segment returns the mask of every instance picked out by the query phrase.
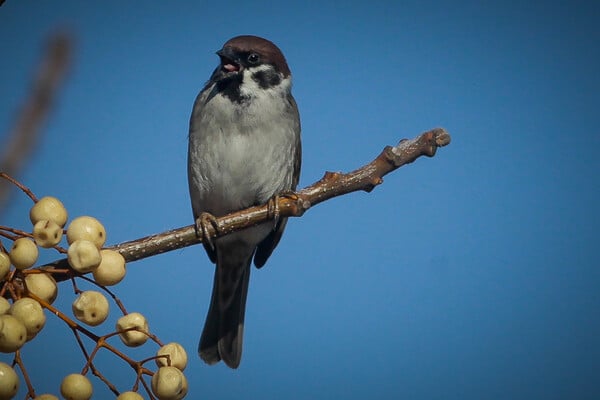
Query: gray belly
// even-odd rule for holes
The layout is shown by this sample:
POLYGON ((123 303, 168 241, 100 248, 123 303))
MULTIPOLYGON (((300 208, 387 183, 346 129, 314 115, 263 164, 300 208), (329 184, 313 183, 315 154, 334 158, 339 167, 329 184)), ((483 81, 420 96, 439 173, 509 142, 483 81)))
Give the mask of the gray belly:
POLYGON ((199 141, 196 152, 190 154, 193 165, 190 169, 190 190, 197 193, 193 198, 193 207, 196 215, 200 212, 209 212, 218 216, 251 206, 265 203, 273 196, 292 187, 293 163, 293 152, 292 145, 294 141, 289 139, 289 133, 281 131, 277 134, 251 133, 233 133, 217 135, 210 135, 199 141))

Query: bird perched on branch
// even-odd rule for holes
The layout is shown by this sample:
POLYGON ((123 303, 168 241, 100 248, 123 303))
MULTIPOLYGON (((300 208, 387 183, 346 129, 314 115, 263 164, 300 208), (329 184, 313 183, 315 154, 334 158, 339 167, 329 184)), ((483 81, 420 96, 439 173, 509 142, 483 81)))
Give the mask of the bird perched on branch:
MULTIPOLYGON (((206 228, 208 224, 215 224, 215 218, 238 210, 272 201, 275 196, 294 190, 298 184, 301 160, 300 121, 296 103, 291 93, 291 73, 283 54, 275 44, 263 38, 245 35, 232 38, 217 53, 221 61, 194 102, 190 123, 188 158, 188 177, 192 208, 198 231, 207 239, 206 228)), ((252 258, 257 268, 262 267, 278 244, 286 224, 286 218, 276 218, 272 221, 211 240, 202 240, 210 261, 216 263, 212 296, 198 351, 201 358, 210 365, 222 360, 231 368, 238 368, 241 359, 245 308, 252 258)))

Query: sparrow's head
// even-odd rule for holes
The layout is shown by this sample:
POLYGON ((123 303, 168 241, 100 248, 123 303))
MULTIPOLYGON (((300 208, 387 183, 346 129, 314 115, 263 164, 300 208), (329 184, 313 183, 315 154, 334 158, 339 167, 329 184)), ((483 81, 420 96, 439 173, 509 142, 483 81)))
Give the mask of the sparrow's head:
POLYGON ((283 78, 287 78, 291 74, 286 61, 280 49, 270 41, 256 36, 245 35, 232 38, 224 44, 222 49, 216 52, 221 60, 220 69, 226 73, 232 72, 237 73, 241 72, 245 69, 259 70, 263 66, 272 66, 276 72, 282 74, 283 78))
POLYGON ((237 103, 242 103, 262 94, 267 93, 272 89, 280 93, 289 94, 291 86, 291 74, 287 63, 280 49, 270 41, 256 36, 245 35, 232 38, 224 44, 222 49, 215 53, 220 57, 220 62, 204 89, 210 88, 210 98, 218 92, 237 103))

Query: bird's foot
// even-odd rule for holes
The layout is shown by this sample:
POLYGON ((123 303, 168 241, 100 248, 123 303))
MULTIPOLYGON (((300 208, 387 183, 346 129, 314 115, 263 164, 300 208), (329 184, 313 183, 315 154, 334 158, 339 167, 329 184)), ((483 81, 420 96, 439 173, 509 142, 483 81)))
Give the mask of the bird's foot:
POLYGON ((209 224, 217 234, 219 231, 219 227, 217 219, 215 216, 207 212, 202 212, 199 217, 195 221, 196 235, 201 238, 203 243, 207 244, 213 252, 215 248, 214 243, 214 238, 210 235, 209 224))
POLYGON ((294 191, 290 190, 289 191, 285 191, 272 197, 267 203, 268 209, 268 216, 274 220, 274 227, 276 227, 280 217, 279 200, 281 198, 288 198, 294 201, 298 199, 298 195, 294 191))

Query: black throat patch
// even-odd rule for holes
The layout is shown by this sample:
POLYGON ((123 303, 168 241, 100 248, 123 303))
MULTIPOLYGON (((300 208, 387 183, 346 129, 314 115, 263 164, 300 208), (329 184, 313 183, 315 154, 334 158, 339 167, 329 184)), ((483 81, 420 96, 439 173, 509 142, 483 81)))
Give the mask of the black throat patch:
POLYGON ((242 82, 242 74, 235 74, 219 80, 218 80, 215 86, 216 90, 224 96, 228 98, 233 102, 240 104, 248 100, 250 98, 247 96, 243 96, 240 89, 242 82))

